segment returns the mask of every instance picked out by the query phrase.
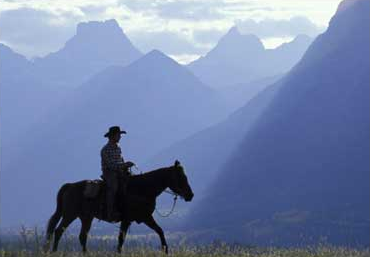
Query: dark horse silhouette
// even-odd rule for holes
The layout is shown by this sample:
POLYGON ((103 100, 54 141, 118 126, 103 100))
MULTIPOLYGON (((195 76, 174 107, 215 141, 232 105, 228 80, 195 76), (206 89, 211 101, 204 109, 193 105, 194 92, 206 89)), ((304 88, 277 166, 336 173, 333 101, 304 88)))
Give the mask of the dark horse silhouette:
MULTIPOLYGON (((162 168, 140 175, 130 176, 127 188, 127 195, 125 203, 126 212, 118 222, 121 222, 117 249, 120 253, 128 228, 133 221, 139 223, 143 222, 152 229, 159 235, 163 250, 168 254, 168 246, 162 228, 157 224, 152 215, 155 209, 156 203, 156 199, 167 187, 186 201, 191 201, 194 195, 186 177, 184 170, 179 161, 176 160, 173 166, 162 168)), ((80 181, 80 182, 64 184, 60 189, 57 196, 57 207, 55 212, 51 217, 48 224, 46 235, 47 242, 45 246, 48 251, 53 233, 54 235, 53 251, 57 251, 59 241, 64 231, 75 219, 79 218, 82 224, 79 238, 83 251, 86 252, 86 248, 87 236, 94 218, 104 219, 101 214, 101 202, 105 197, 98 197, 92 200, 85 198, 83 194, 87 181, 80 181)))

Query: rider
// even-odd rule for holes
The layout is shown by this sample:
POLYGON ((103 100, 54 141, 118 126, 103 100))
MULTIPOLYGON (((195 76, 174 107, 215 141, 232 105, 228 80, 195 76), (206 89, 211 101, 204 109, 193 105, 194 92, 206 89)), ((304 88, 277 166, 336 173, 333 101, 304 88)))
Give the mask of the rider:
POLYGON ((126 191, 126 187, 128 179, 128 169, 134 165, 134 163, 129 161, 125 162, 121 154, 122 154, 121 149, 118 144, 121 138, 121 134, 126 134, 126 131, 121 131, 120 126, 113 126, 109 128, 109 131, 103 136, 108 138, 108 142, 101 150, 101 166, 103 174, 103 177, 106 182, 107 186, 106 198, 107 204, 107 219, 110 221, 119 220, 120 215, 114 208, 114 203, 116 194, 118 189, 119 179, 123 180, 122 181, 122 191, 123 197, 125 197, 126 191))

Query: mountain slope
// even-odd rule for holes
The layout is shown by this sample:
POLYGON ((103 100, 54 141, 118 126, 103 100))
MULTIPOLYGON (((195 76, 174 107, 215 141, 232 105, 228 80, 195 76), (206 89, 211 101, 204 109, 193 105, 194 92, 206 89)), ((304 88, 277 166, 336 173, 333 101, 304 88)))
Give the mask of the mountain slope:
MULTIPOLYGON (((0 114, 1 131, 1 143, 2 147, 12 147, 11 144, 12 139, 19 137, 19 131, 16 130, 20 128, 25 132, 34 123, 46 112, 49 105, 57 101, 61 96, 63 92, 58 89, 49 87, 35 76, 31 71, 32 67, 32 63, 22 56, 13 51, 7 46, 0 44, 0 104, 1 116, 0 114)), ((13 145, 15 144, 13 140, 13 145)))
MULTIPOLYGON (((161 149, 225 117, 225 108, 214 91, 201 83, 192 73, 159 51, 153 51, 126 67, 117 66, 106 69, 78 88, 74 94, 66 100, 47 117, 29 132, 28 136, 17 145, 19 152, 11 158, 4 160, 2 171, 1 197, 2 213, 2 225, 17 224, 21 221, 45 221, 53 210, 56 190, 63 182, 89 178, 97 178, 100 174, 100 158, 99 151, 106 141, 103 136, 109 126, 119 125, 129 133, 121 141, 124 157, 139 164, 145 159, 161 149), (30 210, 28 217, 22 217, 18 210, 20 205, 30 210), (23 188, 15 196, 9 197, 15 185, 23 188), (13 161, 22 158, 22 166, 13 161), (40 206, 36 213, 31 206, 40 206), (27 173, 23 168, 27 166, 27 173)), ((170 165, 173 161, 169 163, 162 163, 156 167, 170 165)))
POLYGON ((31 63, 23 56, 12 51, 12 49, 5 45, 0 43, 0 53, 1 58, 0 60, 2 65, 0 67, 0 71, 2 75, 2 77, 5 76, 10 76, 14 74, 14 73, 18 73, 23 72, 31 66, 31 63))
POLYGON ((225 164, 217 180, 210 189, 209 194, 195 209, 191 218, 191 227, 205 230, 204 234, 199 234, 198 240, 209 238, 212 232, 225 239, 264 245, 290 245, 318 243, 325 237, 328 243, 352 245, 369 245, 369 153, 369 123, 370 82, 369 73, 369 23, 370 2, 361 0, 335 15, 327 31, 314 42, 300 62, 284 79, 280 88, 269 106, 247 133, 232 155, 225 164))
POLYGON ((280 88, 281 82, 276 83, 276 84, 269 86, 246 104, 242 108, 235 112, 223 121, 215 125, 205 129, 187 138, 176 143, 165 149, 155 156, 151 160, 146 163, 145 167, 151 169, 157 166, 161 163, 165 163, 177 158, 183 163, 193 190, 197 196, 194 200, 196 202, 203 198, 207 192, 206 190, 219 173, 219 170, 232 153, 235 148, 243 137, 254 125, 259 116, 263 113, 280 88))

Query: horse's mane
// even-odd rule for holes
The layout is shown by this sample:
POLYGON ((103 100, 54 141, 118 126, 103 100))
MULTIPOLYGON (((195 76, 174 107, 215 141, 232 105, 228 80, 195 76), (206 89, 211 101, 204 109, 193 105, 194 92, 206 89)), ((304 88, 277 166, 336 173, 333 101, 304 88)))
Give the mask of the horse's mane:
POLYGON ((130 176, 128 182, 128 187, 131 192, 143 193, 152 190, 156 188, 160 188, 164 185, 165 185, 170 171, 173 167, 169 166, 171 167, 167 167, 161 168, 144 173, 130 176))
POLYGON ((172 167, 162 167, 164 168, 160 168, 146 172, 145 172, 141 174, 135 174, 130 176, 130 179, 138 179, 149 178, 155 176, 161 175, 169 170, 172 167))

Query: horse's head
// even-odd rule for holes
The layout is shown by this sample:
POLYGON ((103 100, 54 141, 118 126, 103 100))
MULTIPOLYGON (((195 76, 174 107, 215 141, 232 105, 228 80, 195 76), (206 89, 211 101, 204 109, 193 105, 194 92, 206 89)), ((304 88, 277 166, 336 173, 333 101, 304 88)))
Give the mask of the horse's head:
POLYGON ((183 168, 178 160, 176 160, 173 166, 171 166, 172 169, 170 183, 169 188, 175 193, 184 198, 184 200, 188 202, 191 201, 194 195, 190 186, 188 182, 187 176, 185 175, 184 168, 183 168))

